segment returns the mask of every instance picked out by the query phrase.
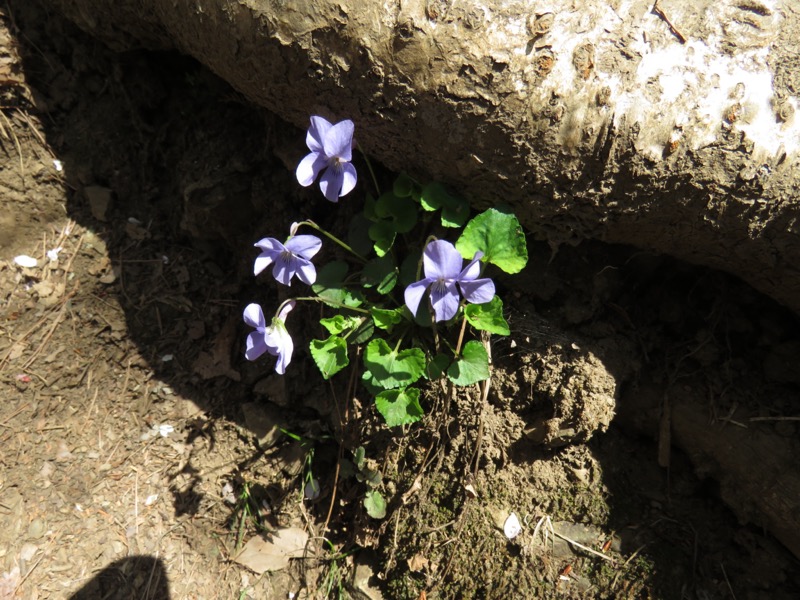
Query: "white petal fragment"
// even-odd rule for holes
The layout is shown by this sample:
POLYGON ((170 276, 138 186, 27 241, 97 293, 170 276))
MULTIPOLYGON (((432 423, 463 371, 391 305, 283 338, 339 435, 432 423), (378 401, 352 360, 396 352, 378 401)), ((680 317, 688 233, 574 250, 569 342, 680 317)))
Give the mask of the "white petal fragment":
POLYGON ((19 255, 14 258, 14 262, 19 266, 27 268, 32 268, 37 267, 38 263, 37 259, 27 255, 19 255))
POLYGON ((510 540, 514 539, 522 531, 522 527, 518 518, 516 514, 512 512, 505 521, 504 526, 504 533, 506 537, 510 540))

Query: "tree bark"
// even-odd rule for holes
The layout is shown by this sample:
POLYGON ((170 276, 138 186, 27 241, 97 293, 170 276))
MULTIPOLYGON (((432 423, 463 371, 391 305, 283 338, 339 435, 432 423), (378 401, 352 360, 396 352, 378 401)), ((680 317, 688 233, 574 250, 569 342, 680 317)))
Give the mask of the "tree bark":
POLYGON ((800 118, 795 117, 800 89, 800 10, 795 2, 775 0, 660 0, 631 0, 564 2, 401 0, 391 3, 368 0, 194 0, 48 0, 85 29, 118 48, 174 48, 199 59, 253 101, 304 128, 311 114, 354 119, 359 146, 392 169, 452 183, 478 205, 510 203, 529 230, 556 245, 588 238, 630 244, 732 272, 795 311, 800 311, 800 246, 796 190, 800 168, 800 118))

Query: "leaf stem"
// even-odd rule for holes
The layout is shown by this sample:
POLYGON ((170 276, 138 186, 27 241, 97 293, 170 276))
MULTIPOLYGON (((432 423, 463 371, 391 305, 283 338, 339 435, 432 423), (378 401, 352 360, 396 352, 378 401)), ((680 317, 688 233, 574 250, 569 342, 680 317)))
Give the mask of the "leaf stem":
POLYGON ((455 351, 455 357, 457 358, 460 354, 466 328, 467 320, 465 315, 462 320, 462 324, 457 343, 455 351))
POLYGON ((350 246, 342 240, 323 229, 311 220, 306 220, 296 224, 295 230, 301 226, 306 225, 311 227, 319 232, 341 247, 349 252, 363 263, 368 263, 367 259, 357 252, 350 246))
POLYGON ((375 187, 376 193, 376 197, 381 195, 380 187, 378 183, 377 178, 368 155, 367 154, 360 145, 356 141, 356 145, 359 150, 364 158, 373 181, 375 187))
POLYGON ((371 311, 363 308, 350 306, 345 304, 315 296, 316 297, 299 297, 288 299, 281 304, 278 313, 283 306, 283 305, 292 300, 299 301, 309 301, 327 304, 336 308, 345 309, 369 315, 371 311))

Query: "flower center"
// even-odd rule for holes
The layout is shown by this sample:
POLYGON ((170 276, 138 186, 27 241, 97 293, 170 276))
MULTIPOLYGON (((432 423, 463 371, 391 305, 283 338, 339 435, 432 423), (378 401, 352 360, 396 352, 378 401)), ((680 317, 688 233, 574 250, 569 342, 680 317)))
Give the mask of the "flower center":
POLYGON ((441 293, 445 293, 448 282, 445 277, 439 277, 433 282, 432 287, 436 292, 441 293))
POLYGON ((293 261, 294 255, 292 252, 287 249, 284 249, 284 250, 280 252, 279 259, 280 260, 284 263, 289 263, 293 261))

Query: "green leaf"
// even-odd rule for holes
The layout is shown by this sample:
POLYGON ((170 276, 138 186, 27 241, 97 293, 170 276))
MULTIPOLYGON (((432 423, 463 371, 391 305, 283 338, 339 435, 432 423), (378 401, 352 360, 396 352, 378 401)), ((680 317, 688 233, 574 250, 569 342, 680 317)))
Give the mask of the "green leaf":
POLYGON ((387 389, 377 383, 374 378, 372 374, 367 370, 362 374, 362 382, 367 391, 373 396, 375 396, 385 389, 387 389))
POLYGON ((367 193, 365 198, 363 211, 363 215, 370 221, 374 221, 378 220, 375 210, 376 205, 376 201, 370 193, 367 193))
POLYGON ((390 191, 381 195, 376 204, 375 208, 375 212, 377 216, 390 222, 393 230, 397 233, 407 233, 412 230, 417 221, 417 207, 414 201, 408 197, 398 197, 390 191))
POLYGON ((437 182, 433 182, 424 186, 421 192, 420 199, 420 203, 423 209, 427 211, 434 211, 447 204, 448 200, 449 194, 444 186, 437 182))
POLYGON ((373 321, 376 327, 390 332, 394 325, 399 324, 403 319, 404 307, 392 310, 373 307, 370 310, 373 321))
POLYGON ((358 327, 361 323, 362 319, 352 316, 346 317, 343 315, 335 315, 334 317, 321 319, 320 323, 330 334, 335 335, 341 334, 343 332, 358 327))
POLYGON ((377 255, 381 257, 388 253, 392 246, 396 237, 396 233, 391 223, 385 220, 381 220, 372 224, 369 228, 368 233, 370 238, 374 243, 373 247, 377 255))
POLYGON ((371 490, 366 493, 363 503, 368 515, 372 518, 377 519, 383 519, 386 515, 386 501, 377 490, 371 490))
POLYGON ((367 466, 366 462, 365 460, 356 475, 356 479, 360 482, 364 482, 371 488, 378 487, 382 481, 382 476, 380 472, 367 466))
POLYGON ((363 446, 359 446, 354 453, 354 462, 356 467, 360 472, 364 468, 365 464, 365 450, 363 446))
POLYGON ((362 273, 362 283, 366 288, 375 287, 378 293, 384 295, 388 293, 396 286, 399 272, 391 255, 387 255, 370 261, 366 264, 362 273))
POLYGON ((405 287, 412 283, 421 279, 421 273, 417 272, 418 268, 421 268, 422 250, 412 250, 406 257, 401 264, 400 268, 399 281, 401 285, 405 287))
POLYGON ((423 209, 429 211, 433 211, 438 209, 442 209, 441 218, 442 225, 446 227, 461 227, 467 219, 469 215, 469 205, 464 199, 449 192, 445 186, 438 182, 434 182, 426 185, 421 192, 420 203, 423 209))
POLYGON ((487 379, 490 377, 487 351, 481 342, 473 340, 466 343, 462 351, 461 357, 452 364, 447 371, 448 378, 457 385, 462 386, 468 386, 487 379))
POLYGON ((374 383, 386 389, 397 388, 407 386, 417 381, 423 373, 425 365, 425 355, 419 348, 406 349, 398 352, 389 347, 384 339, 374 339, 366 347, 364 354, 364 364, 371 374, 374 383))
POLYGON ((333 335, 326 340, 312 340, 310 343, 310 350, 312 357, 320 370, 324 379, 328 379, 333 375, 341 370, 349 364, 349 359, 347 353, 347 344, 343 338, 333 335))
POLYGON ((442 353, 438 354, 429 361, 426 367, 425 375, 428 380, 437 380, 447 369, 451 363, 449 356, 442 353))
POLYGON ((457 228, 462 227, 467 220, 470 214, 470 209, 469 205, 465 200, 456 206, 450 207, 448 206, 443 208, 441 214, 441 222, 444 227, 457 228))
POLYGON ((413 180, 405 174, 400 174, 395 181, 393 185, 393 192, 395 196, 403 198, 406 197, 410 197, 415 187, 413 180))
POLYGON ((418 421, 424 414, 419 402, 419 389, 415 388, 405 388, 381 391, 376 397, 376 407, 384 418, 387 426, 392 427, 412 423, 418 421))
POLYGON ((348 243, 353 250, 363 256, 369 255, 373 248, 373 243, 368 234, 368 230, 372 223, 364 214, 356 214, 350 222, 348 230, 348 243))
POLYGON ((527 263, 528 257, 525 235, 519 222, 514 215, 492 208, 476 216, 468 223, 459 239, 456 243, 456 247, 464 258, 468 260, 472 259, 476 251, 481 251, 485 254, 482 260, 495 265, 507 273, 516 273, 522 270, 527 263))
POLYGON ((357 345, 362 344, 371 338, 374 333, 375 327, 372 319, 367 319, 365 318, 349 339, 350 342, 357 345))
POLYGON ((340 337, 332 335, 327 340, 312 340, 310 343, 310 351, 314 360, 321 372, 324 379, 328 379, 333 375, 341 370, 349 364, 349 360, 347 352, 347 345, 344 339, 340 337))
POLYGON ((493 299, 489 302, 481 304, 468 304, 465 306, 464 313, 468 322, 476 329, 504 336, 510 335, 510 329, 503 315, 503 306, 502 301, 496 294, 493 299))
POLYGON ((317 271, 317 279, 311 289, 322 299, 332 306, 339 308, 343 305, 348 306, 357 307, 364 301, 359 291, 351 291, 346 288, 344 281, 347 274, 348 268, 347 264, 342 261, 334 261, 327 264, 317 271))

